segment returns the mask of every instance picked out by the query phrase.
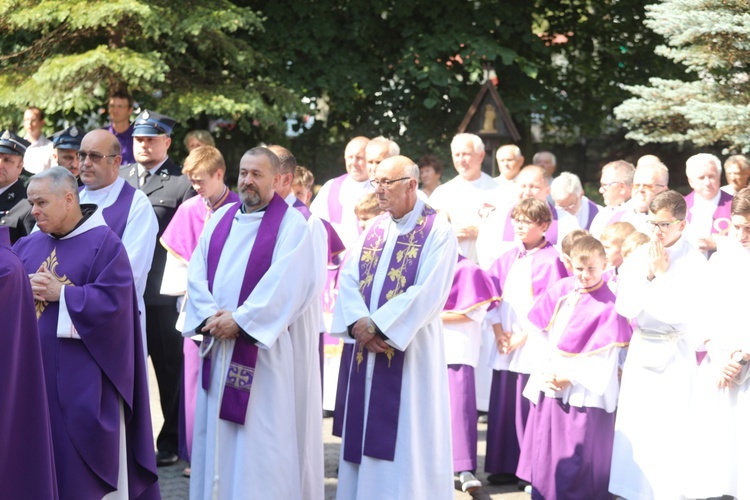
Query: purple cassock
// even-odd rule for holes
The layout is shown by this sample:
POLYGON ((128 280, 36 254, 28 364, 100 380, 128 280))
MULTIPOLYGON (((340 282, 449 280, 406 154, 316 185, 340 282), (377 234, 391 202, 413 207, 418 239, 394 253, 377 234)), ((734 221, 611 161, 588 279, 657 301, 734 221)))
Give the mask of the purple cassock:
MULTIPOLYGON (((528 416, 530 402, 521 395, 530 375, 504 370, 495 370, 492 377, 488 417, 487 444, 485 471, 491 474, 515 474, 528 416)), ((532 293, 535 298, 541 296, 548 287, 567 276, 567 272, 556 250, 549 241, 543 240, 539 247, 527 251, 522 244, 504 254, 487 270, 501 298, 505 288, 505 280, 513 264, 519 259, 532 258, 531 271, 532 293)))
MULTIPOLYGON (((466 364, 448 364, 448 372, 454 471, 459 472, 477 470, 477 412, 474 367, 466 364)), ((443 309, 444 312, 463 314, 480 307, 493 308, 497 305, 498 298, 492 282, 484 271, 472 261, 459 254, 452 285, 446 304, 443 309)))
MULTIPOLYGON (((532 483, 534 490, 531 498, 586 499, 611 499, 612 495, 608 491, 615 420, 615 411, 608 412, 602 407, 571 406, 559 398, 549 397, 540 392, 537 404, 531 407, 518 468, 518 476, 532 483)), ((615 311, 615 295, 603 280, 592 288, 576 290, 576 278, 570 277, 557 282, 535 304, 529 314, 529 321, 541 330, 551 330, 564 299, 572 300, 574 308, 553 349, 566 358, 587 357, 629 345, 632 334, 628 321, 615 311)), ((611 372, 616 374, 616 368, 612 366, 611 372)))
MULTIPOLYGON (((717 207, 712 217, 713 221, 711 228, 711 234, 727 235, 731 226, 731 204, 733 196, 726 192, 719 190, 720 196, 717 207)), ((685 196, 687 208, 686 220, 689 224, 692 219, 691 209, 693 208, 695 201, 695 193, 694 191, 685 196)))
POLYGON ((588 206, 589 211, 588 212, 588 216, 585 229, 589 230, 594 219, 599 211, 599 207, 592 201, 586 198, 586 202, 588 206))
MULTIPOLYGON (((224 205, 239 202, 239 196, 227 188, 224 194, 213 206, 209 206, 201 196, 197 195, 189 199, 181 204, 160 239, 160 243, 171 253, 186 264, 189 262, 206 222, 213 214, 217 210, 224 205)), ((195 410, 197 397, 200 360, 198 343, 186 337, 183 346, 183 390, 179 416, 179 455, 189 463, 191 457, 195 410)), ((124 187, 130 185, 125 183, 124 187)))
POLYGON ((17 241, 14 249, 28 274, 35 273, 43 264, 65 285, 63 290, 72 323, 80 338, 57 338, 59 302, 36 302, 59 493, 61 498, 100 498, 117 488, 118 480, 120 437, 120 400, 124 410, 124 416, 129 498, 159 498, 146 375, 135 291, 130 264, 125 249, 117 236, 104 224, 67 239, 57 239, 39 231, 17 241))
POLYGON ((0 226, 0 291, 3 326, 0 330, 3 348, 0 352, 0 377, 4 381, 0 387, 0 399, 2 406, 0 413, 0 438, 2 442, 0 449, 0 486, 4 498, 58 499, 52 440, 36 314, 28 276, 20 261, 10 248, 9 228, 0 226))

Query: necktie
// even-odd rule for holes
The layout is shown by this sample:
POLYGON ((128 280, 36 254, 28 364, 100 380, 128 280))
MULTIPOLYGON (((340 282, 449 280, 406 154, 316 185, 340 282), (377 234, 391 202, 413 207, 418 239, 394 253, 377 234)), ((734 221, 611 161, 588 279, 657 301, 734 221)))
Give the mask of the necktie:
POLYGON ((151 175, 149 171, 148 170, 144 170, 141 174, 140 176, 141 180, 140 187, 144 186, 151 175))

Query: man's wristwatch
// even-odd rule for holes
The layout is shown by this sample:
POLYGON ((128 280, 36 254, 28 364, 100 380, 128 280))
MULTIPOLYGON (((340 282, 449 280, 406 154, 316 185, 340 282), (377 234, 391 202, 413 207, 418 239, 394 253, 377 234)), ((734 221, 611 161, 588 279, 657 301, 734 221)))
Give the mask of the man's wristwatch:
POLYGON ((743 366, 747 364, 747 362, 744 358, 744 353, 741 351, 735 351, 732 355, 731 357, 732 361, 733 361, 743 366))
POLYGON ((374 335, 376 334, 376 326, 373 321, 369 318, 368 317, 366 329, 369 334, 374 335))

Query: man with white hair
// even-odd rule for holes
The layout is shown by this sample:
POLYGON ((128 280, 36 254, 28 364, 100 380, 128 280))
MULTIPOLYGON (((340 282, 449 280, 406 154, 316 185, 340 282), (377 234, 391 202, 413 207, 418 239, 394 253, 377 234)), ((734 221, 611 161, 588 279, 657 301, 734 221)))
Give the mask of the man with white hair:
POLYGON ((498 194, 508 200, 511 200, 515 191, 515 180, 524 164, 524 158, 519 147, 512 144, 508 144, 500 147, 497 151, 496 158, 500 174, 493 179, 499 184, 498 194))
POLYGON ((365 149, 365 156, 368 174, 370 179, 374 178, 374 172, 380 162, 387 158, 399 155, 400 149, 396 142, 381 136, 379 136, 370 140, 365 149))
POLYGON ((556 170, 556 158, 554 154, 549 151, 540 151, 535 153, 532 159, 532 164, 542 167, 546 170, 550 177, 553 176, 556 170))
POLYGON ((599 211, 599 206, 586 197, 579 177, 573 173, 567 172, 562 172, 558 177, 554 179, 550 187, 550 194, 557 208, 563 210, 576 217, 579 227, 583 229, 589 230, 593 220, 599 211))
POLYGON ((618 220, 621 215, 622 210, 626 208, 631 199, 632 191, 632 186, 635 168, 631 163, 623 160, 615 160, 604 165, 601 172, 599 193, 603 196, 604 205, 592 222, 589 230, 595 237, 599 236, 604 227, 618 220))
POLYGON ((721 190, 733 196, 742 189, 748 186, 748 180, 750 180, 750 160, 744 155, 732 155, 725 160, 724 165, 724 170, 728 185, 721 186, 721 190))
POLYGON ((731 223, 731 205, 732 195, 720 190, 720 181, 722 168, 720 160, 715 155, 702 153, 691 156, 686 163, 686 174, 690 185, 693 191, 686 196, 688 226, 685 231, 687 239, 698 249, 708 255, 716 250, 717 239, 727 236, 731 223))
POLYGON ((451 143, 451 149, 454 166, 459 175, 441 186, 437 187, 429 199, 429 203, 437 210, 446 212, 450 216, 451 222, 458 238, 460 253, 477 263, 476 244, 480 219, 480 210, 488 192, 498 187, 490 176, 481 170, 482 162, 485 155, 484 142, 474 134, 463 133, 455 135, 451 143))

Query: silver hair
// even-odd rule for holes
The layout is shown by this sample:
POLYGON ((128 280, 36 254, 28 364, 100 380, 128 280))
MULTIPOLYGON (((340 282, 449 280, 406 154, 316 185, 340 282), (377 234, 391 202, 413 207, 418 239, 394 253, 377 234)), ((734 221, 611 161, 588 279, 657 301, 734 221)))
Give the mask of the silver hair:
POLYGON ((243 156, 265 156, 269 161, 271 165, 272 172, 276 174, 280 173, 281 167, 281 163, 277 155, 275 154, 269 149, 265 147, 255 147, 245 152, 243 156))
POLYGON ((691 172, 693 172, 697 169, 708 164, 713 165, 719 177, 722 175, 722 166, 720 160, 715 155, 706 153, 701 153, 691 156, 686 162, 686 175, 690 178, 692 178, 691 172))
POLYGON ((619 182, 624 182, 628 184, 632 184, 635 168, 632 164, 624 160, 616 160, 606 164, 602 167, 602 171, 613 169, 619 182))
MULTIPOLYGON (((537 164, 538 159, 539 159, 542 154, 549 154, 552 159, 552 164, 556 166, 557 164, 556 158, 554 154, 549 151, 540 151, 536 153, 535 153, 532 159, 532 164, 537 164)), ((520 150, 519 148, 519 154, 516 156, 520 155, 520 150)))
POLYGON ((583 188, 579 177, 571 172, 562 172, 558 177, 553 180, 550 187, 553 198, 563 198, 571 194, 579 195, 583 194, 583 188))
POLYGON ((452 151, 464 144, 466 142, 471 141, 473 146, 474 152, 479 153, 483 151, 485 146, 481 138, 475 134, 465 133, 459 133, 453 137, 451 144, 451 151, 452 151))
POLYGON ((29 182, 48 179, 50 180, 50 190, 58 195, 63 195, 69 192, 74 194, 76 200, 79 201, 79 195, 77 182, 75 177, 70 171, 63 167, 55 166, 44 170, 32 176, 29 182))
POLYGON ((664 180, 664 184, 668 186, 669 178, 669 171, 667 167, 663 163, 659 162, 650 162, 648 163, 642 164, 636 167, 636 172, 643 171, 654 171, 658 173, 664 180))
POLYGON ((400 153, 400 148, 396 142, 392 140, 388 139, 383 136, 379 136, 370 140, 366 147, 373 145, 381 147, 387 150, 388 154, 386 158, 394 156, 398 156, 400 153))

